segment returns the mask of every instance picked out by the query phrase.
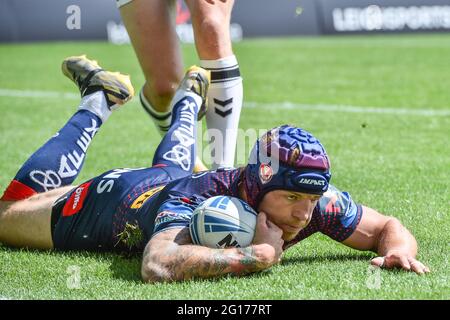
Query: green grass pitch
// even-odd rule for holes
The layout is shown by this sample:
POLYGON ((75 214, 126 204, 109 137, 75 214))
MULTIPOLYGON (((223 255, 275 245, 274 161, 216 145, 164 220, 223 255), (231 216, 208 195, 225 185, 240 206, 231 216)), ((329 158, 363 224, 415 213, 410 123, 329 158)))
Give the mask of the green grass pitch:
MULTIPOLYGON (((308 129, 322 140, 331 158, 333 176, 332 181, 338 188, 348 191, 356 201, 398 218, 412 231, 419 243, 419 258, 433 270, 426 277, 400 271, 380 271, 369 268, 369 259, 376 254, 352 250, 317 233, 287 251, 282 263, 265 272, 242 278, 229 277, 180 283, 147 285, 140 281, 140 257, 128 259, 111 254, 41 252, 0 247, 0 298, 29 299, 449 299, 450 200, 450 34, 437 35, 300 38, 246 40, 234 45, 244 80, 245 103, 239 127, 265 129, 284 123, 292 123, 308 129)), ((4 189, 27 157, 57 131, 77 108, 76 87, 60 73, 60 64, 64 57, 84 53, 99 60, 103 67, 130 74, 137 91, 143 83, 143 77, 131 47, 94 42, 11 45, 0 45, 0 189, 4 189), (40 91, 40 96, 23 97, 40 91)), ((159 136, 136 98, 115 114, 102 128, 92 144, 83 170, 76 183, 115 167, 141 167, 150 165, 159 136)), ((194 47, 186 44, 183 48, 186 65, 197 63, 194 47)))

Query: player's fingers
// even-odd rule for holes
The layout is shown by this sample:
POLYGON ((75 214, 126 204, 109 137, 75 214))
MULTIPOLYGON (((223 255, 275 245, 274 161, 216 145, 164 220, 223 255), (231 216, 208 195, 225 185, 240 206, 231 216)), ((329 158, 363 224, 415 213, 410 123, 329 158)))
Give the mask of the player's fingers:
POLYGON ((409 261, 407 257, 403 256, 401 256, 397 259, 399 259, 399 266, 403 269, 409 271, 411 270, 411 266, 409 261))
POLYGON ((370 261, 371 265, 378 267, 384 267, 385 258, 383 257, 378 257, 374 258, 370 261))
POLYGON ((271 221, 267 218, 267 214, 265 212, 261 211, 258 215, 257 220, 258 227, 266 232, 267 232, 267 230, 271 228, 271 221))
POLYGON ((261 211, 261 213, 260 211, 257 217, 257 223, 262 224, 267 224, 267 214, 266 216, 265 212, 261 211))
POLYGON ((260 214, 262 213, 264 215, 263 218, 265 220, 261 221, 261 223, 265 223, 268 228, 272 227, 274 225, 272 221, 269 220, 266 213, 265 212, 260 212, 260 214))
POLYGON ((281 237, 281 236, 283 232, 281 228, 277 225, 268 219, 267 220, 267 224, 269 228, 270 230, 271 228, 271 231, 276 233, 277 234, 281 237))
POLYGON ((422 274, 430 272, 429 269, 424 264, 417 260, 413 259, 411 259, 410 263, 412 270, 418 274, 422 274))
POLYGON ((411 263, 410 261, 411 271, 412 271, 419 275, 424 274, 423 265, 422 267, 418 261, 412 261, 411 263))

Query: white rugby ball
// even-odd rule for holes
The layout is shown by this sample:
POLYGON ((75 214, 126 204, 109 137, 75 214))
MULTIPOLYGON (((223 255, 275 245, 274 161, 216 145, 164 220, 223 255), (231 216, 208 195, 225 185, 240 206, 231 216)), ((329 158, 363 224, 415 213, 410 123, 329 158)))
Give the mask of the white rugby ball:
POLYGON ((191 237, 194 244, 215 248, 238 247, 245 247, 251 244, 254 236, 256 226, 257 214, 248 204, 239 198, 228 196, 216 196, 208 199, 203 202, 194 210, 189 227, 191 237))

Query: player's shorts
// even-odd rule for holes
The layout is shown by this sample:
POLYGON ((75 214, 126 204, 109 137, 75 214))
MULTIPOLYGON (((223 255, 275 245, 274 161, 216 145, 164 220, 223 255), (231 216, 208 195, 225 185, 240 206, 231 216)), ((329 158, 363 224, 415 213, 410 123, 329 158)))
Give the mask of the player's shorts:
MULTIPOLYGON (((57 200, 54 205, 52 211, 52 222, 51 226, 53 243, 55 250, 97 250, 95 251, 110 250, 115 246, 111 243, 112 237, 112 212, 104 211, 94 212, 100 207, 104 206, 105 199, 95 197, 94 188, 100 183, 99 179, 95 178, 75 188, 57 200)), ((109 200, 116 202, 113 198, 109 200)))
MULTIPOLYGON (((51 225, 53 244, 56 250, 122 251, 124 250, 118 243, 118 234, 124 231, 127 222, 134 223, 139 213, 138 206, 133 206, 142 196, 148 194, 152 190, 158 190, 153 194, 147 200, 150 204, 165 184, 186 175, 187 173, 175 168, 158 168, 154 167, 143 169, 118 169, 107 172, 76 187, 55 201, 52 211, 51 225)), ((149 206, 146 202, 146 211, 149 206)))

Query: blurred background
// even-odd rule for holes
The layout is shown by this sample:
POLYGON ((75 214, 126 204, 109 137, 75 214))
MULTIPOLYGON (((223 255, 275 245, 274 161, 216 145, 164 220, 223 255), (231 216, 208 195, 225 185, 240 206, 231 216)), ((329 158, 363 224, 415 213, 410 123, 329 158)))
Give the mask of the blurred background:
MULTIPOLYGON (((450 0, 275 0, 237 0, 234 7, 231 30, 234 42, 243 38, 277 36, 346 34, 365 33, 401 33, 424 32, 450 32, 450 0)), ((114 0, 38 0, 0 0, 0 42, 42 41, 55 40, 100 40, 105 39, 118 44, 130 42, 123 26, 114 0)), ((178 1, 178 32, 182 42, 193 42, 189 13, 182 1, 178 1)))

